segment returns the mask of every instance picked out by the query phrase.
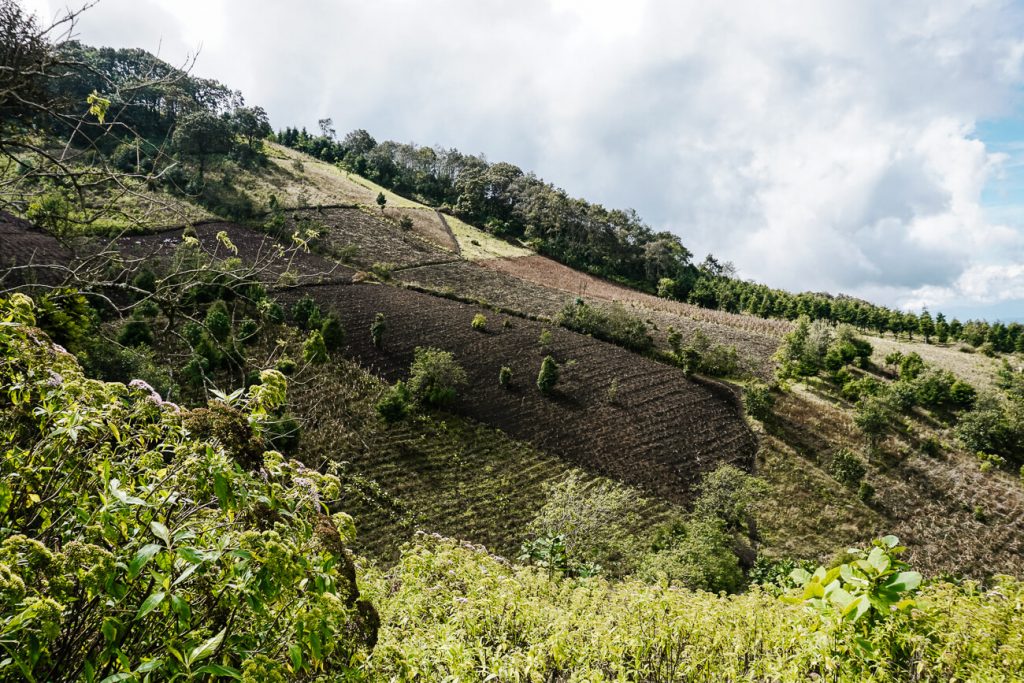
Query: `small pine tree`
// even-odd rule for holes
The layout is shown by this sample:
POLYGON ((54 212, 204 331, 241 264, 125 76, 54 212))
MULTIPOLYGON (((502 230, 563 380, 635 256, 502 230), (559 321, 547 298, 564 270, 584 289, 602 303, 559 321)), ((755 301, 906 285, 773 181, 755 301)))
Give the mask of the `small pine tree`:
POLYGON ((225 342, 230 335, 231 331, 231 320, 226 303, 222 300, 218 300, 209 307, 205 320, 205 326, 210 335, 218 342, 225 342))
POLYGON ((547 355, 542 362, 537 381, 537 386, 540 391, 545 394, 549 394, 557 383, 559 378, 559 371, 557 363, 551 355, 547 355))
POLYGON ((326 345, 328 351, 336 351, 344 344, 345 336, 345 331, 338 317, 333 314, 329 314, 322 323, 320 331, 326 345))
POLYGON ((384 337, 387 326, 386 316, 382 312, 378 312, 375 316, 370 328, 371 339, 374 346, 379 349, 383 349, 384 337))
POLYGON ((472 329, 480 332, 486 331, 487 319, 483 314, 479 313, 473 317, 471 324, 472 329))
POLYGON ((137 319, 131 319, 122 327, 118 336, 118 342, 125 347, 133 347, 143 345, 151 346, 153 342, 152 330, 146 321, 137 319))
POLYGON ((502 366, 500 369, 498 379, 499 385, 507 389, 510 388, 513 374, 511 368, 507 366, 502 366))
POLYGON ((382 215, 384 212, 387 201, 386 197, 382 191, 378 193, 376 199, 376 203, 380 208, 382 215))

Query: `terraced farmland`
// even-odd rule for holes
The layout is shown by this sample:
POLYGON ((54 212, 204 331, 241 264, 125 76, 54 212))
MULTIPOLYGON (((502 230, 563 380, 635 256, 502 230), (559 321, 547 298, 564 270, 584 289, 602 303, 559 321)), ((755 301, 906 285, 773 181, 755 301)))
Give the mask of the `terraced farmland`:
MULTIPOLYGON (((358 521, 357 549, 375 558, 389 560, 415 530, 425 530, 479 543, 506 556, 514 556, 527 535, 527 526, 544 502, 543 484, 556 481, 574 468, 562 459, 513 440, 501 432, 454 415, 444 415, 442 420, 414 419, 384 428, 372 407, 384 385, 351 362, 338 361, 317 370, 315 376, 291 383, 289 394, 303 423, 302 458, 311 463, 344 461, 342 472, 351 490, 342 507, 358 521)), ((637 529, 638 535, 662 522, 672 506, 648 499, 642 512, 643 528, 637 529)))
POLYGON ((344 255, 348 262, 364 268, 369 268, 376 263, 385 263, 399 268, 451 261, 458 258, 453 253, 421 237, 412 231, 406 232, 393 222, 384 220, 361 209, 353 208, 318 208, 289 212, 289 221, 293 226, 295 221, 304 219, 323 226, 323 241, 331 253, 344 255))
POLYGON ((510 327, 503 327, 504 318, 472 306, 410 291, 372 285, 344 285, 301 288, 281 294, 289 300, 308 293, 325 308, 338 310, 348 331, 346 353, 390 382, 405 376, 416 346, 435 346, 453 352, 468 372, 470 383, 457 400, 454 410, 598 474, 612 477, 674 502, 686 502, 692 486, 708 471, 729 462, 750 470, 757 443, 745 423, 731 390, 720 384, 689 381, 679 370, 638 357, 617 347, 560 329, 550 329, 552 343, 543 349, 538 342, 543 324, 510 318, 510 327), (562 379, 553 398, 543 397, 533 385, 545 353, 553 354, 562 366, 562 379), (387 325, 383 351, 372 346, 368 329, 377 312, 386 315, 387 325), (511 391, 499 386, 496 378, 502 365, 511 367, 514 377, 511 391), (469 324, 478 311, 490 316, 487 333, 473 330, 469 324), (615 401, 608 400, 608 391, 614 380, 618 384, 615 401))

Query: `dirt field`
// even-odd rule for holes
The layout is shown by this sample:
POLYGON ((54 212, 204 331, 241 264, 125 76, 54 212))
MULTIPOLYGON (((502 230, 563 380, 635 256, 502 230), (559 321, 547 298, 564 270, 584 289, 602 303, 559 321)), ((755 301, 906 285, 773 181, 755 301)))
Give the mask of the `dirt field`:
POLYGON ((71 259, 71 252, 64 248, 56 239, 33 227, 28 222, 0 211, 0 291, 23 284, 36 282, 49 285, 59 284, 64 278, 64 274, 57 269, 47 268, 47 264, 67 265, 71 259), (24 266, 39 266, 28 268, 24 266))
POLYGON ((390 382, 405 377, 415 347, 429 345, 452 351, 467 370, 470 382, 452 409, 589 470, 625 482, 674 502, 688 500, 691 486, 706 472, 727 461, 750 469, 757 444, 736 405, 731 391, 721 385, 691 382, 677 369, 638 357, 623 349, 558 328, 550 328, 553 341, 546 350, 538 342, 543 324, 513 318, 508 328, 501 326, 504 318, 479 308, 410 291, 374 285, 343 285, 302 288, 283 293, 283 298, 293 300, 308 293, 324 307, 338 311, 348 331, 346 353, 390 382), (552 353, 562 366, 562 379, 553 398, 543 397, 534 384, 544 353, 552 353), (385 313, 388 327, 382 352, 371 345, 368 329, 377 312, 385 313), (502 389, 496 380, 502 364, 513 368, 513 390, 502 389), (478 311, 489 316, 487 333, 472 330, 469 323, 478 311), (614 404, 608 400, 608 391, 614 379, 619 386, 614 404))
POLYGON ((361 209, 339 208, 303 209, 288 213, 290 225, 297 219, 307 219, 324 226, 324 241, 333 253, 345 256, 346 262, 367 270, 376 263, 386 263, 399 268, 451 261, 457 258, 454 254, 410 231, 406 232, 391 221, 383 220, 372 213, 361 209))
MULTIPOLYGON (((234 224, 215 222, 194 226, 203 250, 220 258, 225 258, 233 255, 227 248, 219 244, 216 235, 223 230, 238 250, 238 257, 248 264, 259 264, 258 278, 270 284, 278 284, 284 271, 295 273, 297 283, 350 281, 354 270, 314 254, 293 249, 282 254, 279 249, 284 245, 266 234, 234 224)), ((151 234, 126 237, 118 241, 123 252, 133 258, 148 258, 167 259, 182 242, 182 230, 174 229, 151 234)))

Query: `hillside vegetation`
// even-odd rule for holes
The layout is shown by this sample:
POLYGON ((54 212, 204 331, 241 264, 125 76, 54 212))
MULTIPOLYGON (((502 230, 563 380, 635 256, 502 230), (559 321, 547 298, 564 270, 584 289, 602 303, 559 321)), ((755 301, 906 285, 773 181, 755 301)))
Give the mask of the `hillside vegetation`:
POLYGON ((11 0, 0 0, 0 16, 19 49, 0 53, 0 158, 21 170, 0 180, 0 680, 65 681, 246 680, 792 681, 1019 680, 1024 664, 1024 501, 1024 367, 1021 326, 890 310, 844 296, 783 292, 740 280, 730 265, 711 256, 697 264, 678 236, 654 231, 637 215, 577 199, 514 166, 445 150, 377 141, 361 129, 338 139, 326 118, 318 136, 288 127, 274 135, 264 112, 221 83, 194 77, 142 51, 95 48, 52 38, 11 0))

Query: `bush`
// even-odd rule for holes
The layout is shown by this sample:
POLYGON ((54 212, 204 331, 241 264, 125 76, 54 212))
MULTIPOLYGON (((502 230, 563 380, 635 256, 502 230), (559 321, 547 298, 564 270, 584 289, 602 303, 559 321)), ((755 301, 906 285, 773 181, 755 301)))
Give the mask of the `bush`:
POLYGON ((144 320, 130 319, 121 328, 118 335, 118 341, 121 345, 129 348, 143 345, 148 346, 152 346, 153 342, 153 336, 152 331, 148 323, 144 320))
POLYGON ((238 340, 244 344, 251 344, 256 342, 258 338, 259 326, 255 320, 246 318, 242 321, 239 327, 238 334, 238 340))
POLYGON ((289 376, 293 375, 297 368, 296 362, 292 359, 288 357, 283 357, 276 362, 275 368, 285 376, 289 376))
POLYGON ((388 423, 394 423, 405 419, 410 411, 412 398, 407 385, 400 381, 387 390, 374 406, 378 415, 388 423))
POLYGON ((771 415, 774 402, 774 397, 769 386, 762 382, 752 382, 746 388, 743 395, 743 404, 747 414, 761 421, 766 421, 771 415))
POLYGON ((443 407, 450 404, 455 399, 458 388, 467 383, 466 373, 456 361, 452 353, 434 348, 416 347, 414 360, 410 368, 409 389, 413 398, 421 404, 437 407, 443 407))
POLYGON ((699 487, 699 495, 694 504, 694 515, 699 518, 714 518, 720 520, 728 530, 745 531, 749 528, 754 504, 769 492, 769 486, 763 481, 732 465, 722 465, 704 477, 699 487))
POLYGON ((481 332, 486 330, 487 320, 486 316, 478 312, 473 318, 471 324, 472 329, 481 332))
POLYGON ((320 330, 321 335, 328 351, 337 351, 343 346, 345 339, 345 332, 340 320, 337 316, 332 313, 327 316, 323 321, 320 330))
POLYGON ((502 366, 500 369, 498 379, 499 385, 505 388, 510 388, 513 375, 511 368, 507 366, 502 366))
POLYGON ((408 231, 412 230, 413 226, 413 221, 410 217, 406 215, 402 215, 398 220, 398 224, 400 228, 404 231, 408 231))
MULTIPOLYGON (((58 353, 27 325, 32 323, 0 302, 0 335, 0 396, 27 389, 34 399, 6 405, 0 482, 19 481, 17 488, 4 486, 4 528, 0 533, 0 571, 5 591, 0 617, 4 632, 0 653, 6 662, 3 677, 12 680, 170 680, 235 676, 256 657, 275 678, 344 678, 376 639, 376 612, 358 594, 355 566, 346 547, 354 537, 353 520, 344 513, 327 514, 318 500, 339 500, 342 485, 337 476, 310 469, 275 452, 261 453, 260 477, 237 466, 243 458, 232 438, 201 440, 182 427, 191 414, 166 401, 146 383, 117 384, 85 380, 73 357, 58 353), (279 643, 286 632, 293 646, 291 652, 279 643), (43 452, 50 466, 40 467, 43 452)), ((266 415, 284 402, 286 386, 280 374, 268 371, 262 382, 237 399, 244 423, 260 428, 266 415)), ((247 450, 252 445, 244 438, 236 445, 247 450)))
POLYGON ((539 390, 545 394, 550 394, 553 390, 559 379, 559 371, 557 363, 550 354, 543 359, 536 383, 539 390))
POLYGON ((668 547, 645 556, 638 573, 641 578, 696 590, 736 592, 742 587, 744 578, 737 556, 733 550, 734 540, 732 535, 726 531, 724 522, 715 517, 694 519, 686 524, 677 538, 668 547))
POLYGON ((230 337, 232 324, 230 315, 226 303, 222 300, 216 300, 209 308, 205 317, 204 324, 207 331, 213 339, 219 342, 224 342, 230 337))
POLYGON ((621 304, 615 304, 605 308, 599 308, 586 304, 582 299, 566 304, 557 317, 557 323, 562 326, 639 352, 648 351, 653 345, 653 341, 648 333, 647 325, 643 320, 631 314, 621 304))
POLYGON ((844 486, 851 489, 858 489, 866 473, 864 465, 861 459, 847 449, 839 449, 829 460, 827 470, 833 478, 844 486))
POLYGON ((328 359, 328 354, 326 345, 322 334, 318 331, 311 331, 303 346, 303 358, 306 362, 314 364, 324 364, 328 359))
POLYGON ((977 396, 976 390, 969 384, 958 379, 950 386, 949 393, 950 401, 956 406, 960 408, 968 408, 973 405, 977 396))
POLYGON ((302 297, 291 307, 290 314, 293 322, 302 330, 307 331, 318 329, 322 322, 321 312, 319 307, 312 298, 307 295, 302 297))

